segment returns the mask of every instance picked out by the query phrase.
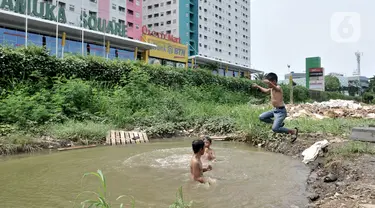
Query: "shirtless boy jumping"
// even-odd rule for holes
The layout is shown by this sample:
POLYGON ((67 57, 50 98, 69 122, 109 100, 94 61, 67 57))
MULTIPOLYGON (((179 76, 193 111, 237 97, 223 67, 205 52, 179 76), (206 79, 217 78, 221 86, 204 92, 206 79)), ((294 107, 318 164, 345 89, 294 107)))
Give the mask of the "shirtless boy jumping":
POLYGON ((282 133, 291 134, 292 138, 291 142, 293 142, 297 139, 298 133, 298 127, 293 130, 284 128, 284 120, 287 115, 287 113, 283 99, 283 92, 281 86, 277 85, 278 79, 277 75, 274 73, 268 73, 266 79, 262 81, 268 85, 268 89, 261 87, 257 84, 253 84, 253 88, 257 88, 264 93, 271 94, 271 103, 274 109, 270 111, 262 113, 259 117, 260 120, 266 123, 273 124, 272 127, 273 132, 278 133, 282 133), (274 118, 274 120, 271 119, 274 118))
POLYGON ((204 148, 205 145, 203 141, 201 140, 194 140, 192 143, 192 147, 194 154, 191 159, 190 163, 191 177, 194 181, 199 181, 197 182, 204 183, 209 182, 209 180, 205 179, 203 176, 203 172, 209 171, 212 170, 211 164, 210 166, 209 164, 207 168, 203 168, 202 166, 201 157, 204 153, 205 149, 204 148))

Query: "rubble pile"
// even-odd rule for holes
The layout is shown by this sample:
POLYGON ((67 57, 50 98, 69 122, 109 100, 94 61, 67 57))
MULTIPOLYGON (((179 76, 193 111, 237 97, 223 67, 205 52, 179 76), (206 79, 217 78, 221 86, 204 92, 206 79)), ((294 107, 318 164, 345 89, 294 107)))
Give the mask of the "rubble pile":
POLYGON ((343 100, 329 100, 331 101, 317 103, 319 102, 291 105, 287 106, 288 113, 289 115, 287 119, 292 119, 304 117, 308 117, 313 119, 336 118, 362 118, 375 119, 375 106, 366 105, 362 105, 353 101, 343 100))

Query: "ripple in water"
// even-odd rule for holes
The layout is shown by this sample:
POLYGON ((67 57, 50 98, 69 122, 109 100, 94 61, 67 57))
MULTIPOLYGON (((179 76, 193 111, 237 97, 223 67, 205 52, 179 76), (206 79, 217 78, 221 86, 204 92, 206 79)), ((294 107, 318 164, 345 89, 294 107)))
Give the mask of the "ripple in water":
POLYGON ((146 166, 150 167, 159 168, 185 169, 189 167, 189 163, 192 155, 190 148, 173 148, 171 149, 161 149, 143 153, 133 156, 124 161, 124 166, 135 167, 146 166))

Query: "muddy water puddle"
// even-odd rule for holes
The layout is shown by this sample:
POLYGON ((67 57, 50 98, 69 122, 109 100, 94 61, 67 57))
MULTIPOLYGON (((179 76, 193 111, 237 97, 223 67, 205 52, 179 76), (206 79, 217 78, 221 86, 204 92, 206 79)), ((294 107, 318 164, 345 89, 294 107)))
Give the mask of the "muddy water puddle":
POLYGON ((2 207, 12 208, 31 207, 46 208, 55 207, 73 207, 75 201, 79 207, 79 202, 91 197, 84 195, 75 200, 76 195, 85 190, 96 191, 99 184, 95 178, 81 179, 84 173, 102 169, 107 179, 108 191, 112 200, 116 199, 118 195, 132 195, 136 200, 136 208, 162 208, 167 207, 174 201, 177 189, 182 186, 186 201, 193 200, 195 208, 226 208, 233 207, 262 208, 286 208, 293 206, 304 207, 307 203, 305 191, 305 183, 309 170, 299 161, 283 155, 260 151, 242 143, 224 142, 214 142, 212 146, 218 158, 217 162, 212 163, 213 170, 204 175, 216 179, 216 183, 210 186, 192 183, 189 178, 189 162, 191 155, 191 139, 173 140, 154 141, 148 144, 140 144, 123 147, 104 147, 56 153, 27 156, 8 157, 0 161, 0 197, 2 201, 2 207))

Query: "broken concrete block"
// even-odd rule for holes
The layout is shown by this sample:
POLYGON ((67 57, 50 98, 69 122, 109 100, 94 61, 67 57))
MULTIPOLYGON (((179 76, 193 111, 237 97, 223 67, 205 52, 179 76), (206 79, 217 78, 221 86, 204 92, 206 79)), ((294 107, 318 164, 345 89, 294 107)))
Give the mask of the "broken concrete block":
POLYGON ((371 142, 375 142, 375 128, 373 127, 356 127, 352 129, 351 139, 354 140, 358 141, 371 142))

